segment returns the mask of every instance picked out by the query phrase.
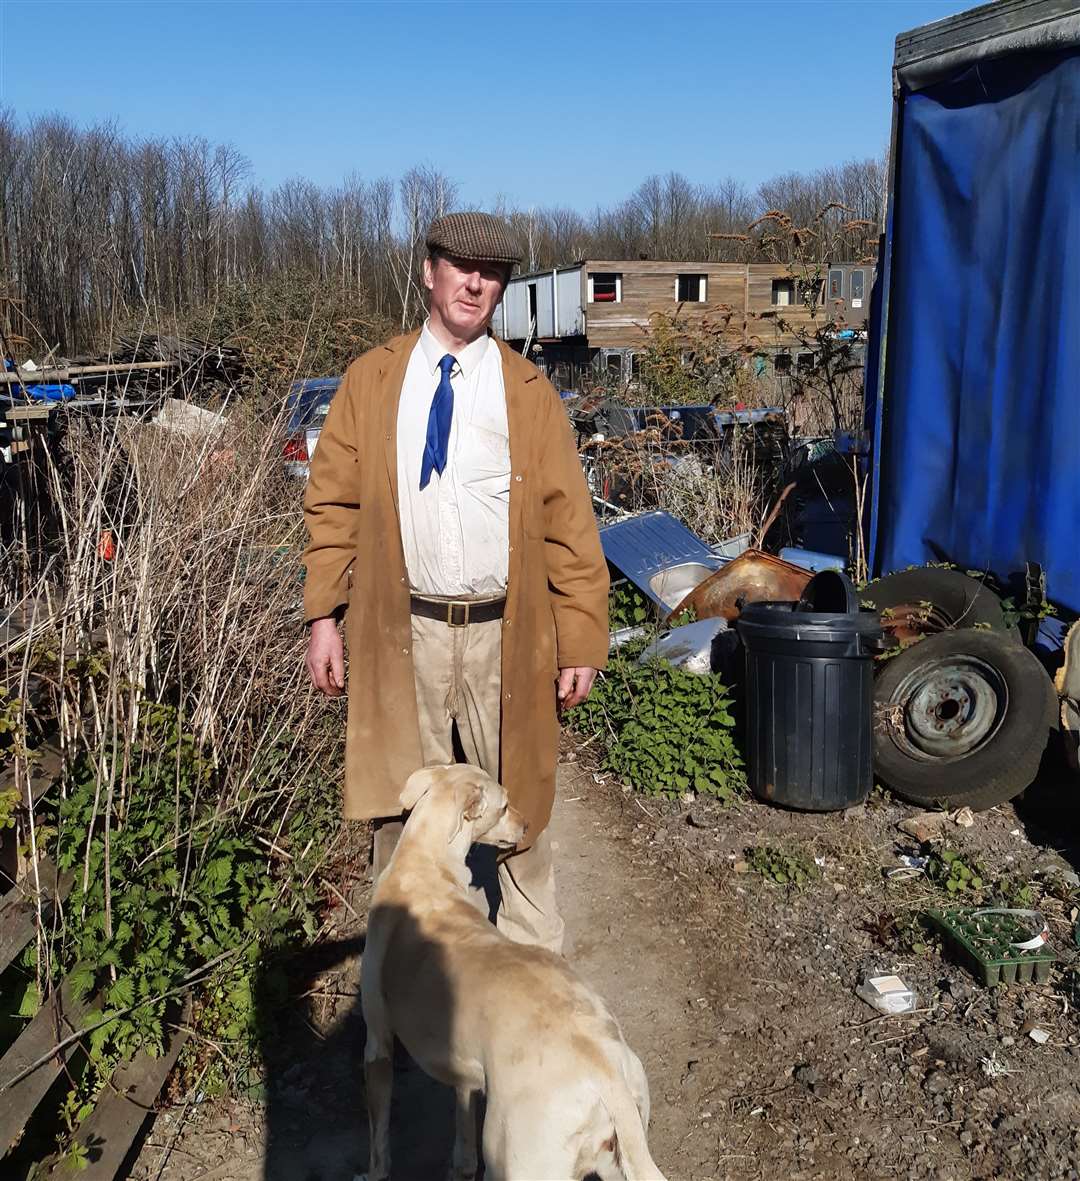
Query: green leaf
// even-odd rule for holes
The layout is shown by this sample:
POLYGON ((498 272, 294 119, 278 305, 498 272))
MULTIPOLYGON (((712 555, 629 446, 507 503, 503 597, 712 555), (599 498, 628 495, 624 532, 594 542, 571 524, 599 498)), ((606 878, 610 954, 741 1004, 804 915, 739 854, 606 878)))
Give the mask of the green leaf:
POLYGON ((74 999, 81 1002, 90 994, 94 987, 95 981, 95 972, 87 963, 79 963, 68 974, 67 981, 74 999))
POLYGON ((40 1009, 40 997, 36 982, 32 980, 27 983, 23 992, 16 1011, 17 1016, 23 1018, 33 1018, 40 1009))
POLYGON ((109 1004, 120 1009, 127 1008, 133 1005, 135 1000, 135 979, 130 976, 120 976, 107 993, 109 1004))

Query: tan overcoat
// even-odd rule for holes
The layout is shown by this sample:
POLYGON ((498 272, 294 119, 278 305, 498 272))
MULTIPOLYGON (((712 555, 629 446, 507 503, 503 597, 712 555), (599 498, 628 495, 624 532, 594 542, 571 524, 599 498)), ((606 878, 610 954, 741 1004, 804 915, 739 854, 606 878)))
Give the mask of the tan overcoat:
MULTIPOLYGON (((367 819, 400 814, 399 794, 409 774, 422 765, 412 660, 409 591, 398 518, 396 430, 398 404, 408 359, 419 335, 415 331, 368 352, 351 364, 332 403, 310 469, 304 512, 311 539, 306 553, 305 616, 308 621, 344 610, 350 670, 343 814, 348 818, 367 819)), ((554 389, 532 364, 497 340, 502 355, 510 448, 509 571, 502 650, 501 778, 514 805, 530 819, 530 843, 548 823, 553 800, 558 737, 555 683, 559 667, 605 666, 608 652, 607 569, 569 420, 554 389)))

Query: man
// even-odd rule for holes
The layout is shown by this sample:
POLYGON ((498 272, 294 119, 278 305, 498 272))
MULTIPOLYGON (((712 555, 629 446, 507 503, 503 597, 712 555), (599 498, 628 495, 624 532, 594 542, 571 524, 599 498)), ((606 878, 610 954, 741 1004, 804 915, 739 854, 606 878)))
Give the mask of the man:
POLYGON ((455 735, 466 758, 505 783, 511 803, 530 820, 525 846, 499 866, 498 927, 512 938, 561 950, 564 928, 555 903, 548 823, 553 802, 559 731, 557 712, 583 702, 608 653, 607 573, 589 497, 567 417, 554 390, 534 366, 491 336, 487 326, 519 256, 504 223, 485 213, 453 213, 433 222, 422 276, 429 295, 429 317, 423 328, 372 350, 350 365, 328 415, 311 466, 304 511, 311 539, 306 555, 305 617, 311 624, 307 663, 315 687, 333 697, 345 689, 344 664, 338 617, 344 614, 350 661, 344 815, 375 821, 374 874, 382 872, 402 828, 399 793, 409 775, 424 764, 453 762, 455 735))

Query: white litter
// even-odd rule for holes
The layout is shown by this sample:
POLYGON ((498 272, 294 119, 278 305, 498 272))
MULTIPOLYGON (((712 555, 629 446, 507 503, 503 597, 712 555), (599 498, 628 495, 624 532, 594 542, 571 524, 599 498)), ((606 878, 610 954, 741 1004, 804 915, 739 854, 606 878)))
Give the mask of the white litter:
POLYGON ((917 1006, 917 994, 898 976, 894 974, 877 976, 867 976, 855 989, 857 995, 874 1008, 886 1015, 895 1015, 914 1011, 917 1006))

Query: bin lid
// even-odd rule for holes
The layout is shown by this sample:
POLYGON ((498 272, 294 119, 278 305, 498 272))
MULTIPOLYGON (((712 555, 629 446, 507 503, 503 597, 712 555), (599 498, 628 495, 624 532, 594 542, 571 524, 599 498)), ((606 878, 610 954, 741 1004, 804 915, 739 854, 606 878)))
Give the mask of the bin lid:
POLYGON ((860 609, 857 613, 812 611, 801 610, 798 602, 759 602, 746 605, 735 623, 740 636, 750 635, 754 637, 813 642, 844 642, 856 637, 867 639, 878 639, 883 635, 878 612, 860 609))
POLYGON ((834 569, 827 569, 819 572, 809 581, 801 594, 797 609, 802 612, 837 613, 856 614, 862 609, 858 594, 853 584, 844 572, 834 569))

